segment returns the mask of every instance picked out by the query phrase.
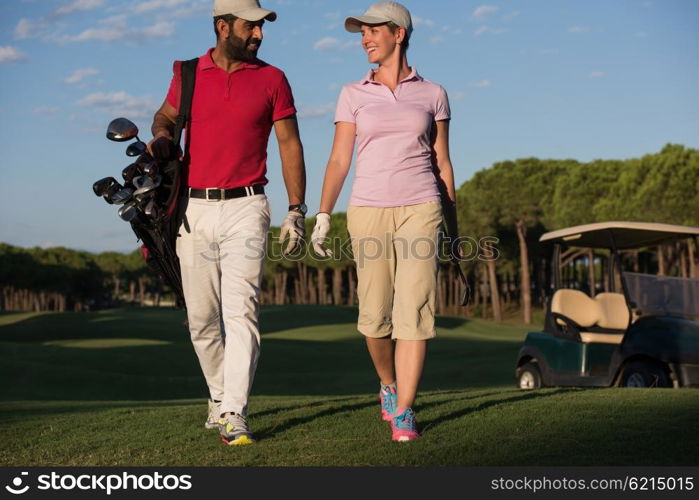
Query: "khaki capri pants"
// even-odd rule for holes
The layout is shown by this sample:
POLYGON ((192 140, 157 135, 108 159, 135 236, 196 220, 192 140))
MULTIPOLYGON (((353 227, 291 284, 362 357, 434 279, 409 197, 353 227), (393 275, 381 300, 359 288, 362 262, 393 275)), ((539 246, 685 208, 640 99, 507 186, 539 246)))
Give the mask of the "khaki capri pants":
POLYGON ((359 305, 358 330, 367 337, 380 338, 390 335, 392 339, 415 340, 427 340, 436 336, 434 315, 436 298, 438 263, 438 234, 442 219, 441 205, 438 200, 414 205, 391 207, 350 206, 347 213, 348 225, 358 278, 357 290, 359 305))

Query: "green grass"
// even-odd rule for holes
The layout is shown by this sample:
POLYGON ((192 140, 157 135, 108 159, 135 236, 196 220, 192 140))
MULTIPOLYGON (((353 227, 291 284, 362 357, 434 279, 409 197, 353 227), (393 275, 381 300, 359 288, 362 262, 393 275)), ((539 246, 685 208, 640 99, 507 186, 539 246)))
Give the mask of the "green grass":
POLYGON ((250 404, 250 422, 258 440, 256 446, 232 448, 221 445, 215 431, 204 430, 206 389, 180 312, 162 309, 125 309, 88 313, 40 314, 0 314, 0 465, 460 465, 699 465, 699 392, 695 390, 643 390, 554 388, 524 393, 514 388, 514 361, 527 329, 515 320, 502 324, 456 318, 438 318, 439 337, 430 343, 423 381, 416 407, 423 437, 414 443, 392 444, 387 424, 378 418, 377 381, 361 337, 355 330, 356 309, 308 306, 262 308, 263 351, 250 404))

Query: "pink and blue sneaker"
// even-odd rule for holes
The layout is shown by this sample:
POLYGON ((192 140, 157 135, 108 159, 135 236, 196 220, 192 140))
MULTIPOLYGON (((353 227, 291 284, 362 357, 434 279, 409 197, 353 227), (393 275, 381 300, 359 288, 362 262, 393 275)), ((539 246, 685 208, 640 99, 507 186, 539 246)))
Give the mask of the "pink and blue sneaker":
POLYGON ((381 385, 380 393, 381 411, 381 416, 384 421, 391 421, 391 415, 397 410, 397 395, 395 383, 388 385, 381 385))
POLYGON ((390 417, 392 433, 392 440, 400 442, 415 440, 419 437, 414 413, 411 408, 405 408, 402 412, 399 410, 390 417))

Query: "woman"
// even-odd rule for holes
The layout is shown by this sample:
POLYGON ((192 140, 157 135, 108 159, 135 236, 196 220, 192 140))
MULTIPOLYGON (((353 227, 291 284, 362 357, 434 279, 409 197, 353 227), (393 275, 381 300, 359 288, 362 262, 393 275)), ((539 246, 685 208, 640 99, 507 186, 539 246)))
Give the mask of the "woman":
POLYGON ((336 129, 332 151, 326 169, 320 207, 312 238, 315 251, 324 257, 331 252, 321 246, 330 229, 330 216, 349 170, 355 142, 357 146, 356 171, 347 217, 354 257, 357 264, 359 309, 358 330, 365 336, 368 350, 380 380, 381 417, 391 423, 393 441, 409 441, 419 437, 412 407, 422 373, 427 340, 435 336, 434 317, 437 269, 437 236, 442 221, 439 183, 444 187, 450 204, 455 200, 453 173, 448 149, 449 103, 443 88, 422 78, 408 63, 406 53, 412 28, 410 12, 396 1, 372 4, 363 16, 346 18, 345 27, 349 32, 361 32, 363 47, 370 63, 379 65, 361 80, 344 86, 338 101, 335 119, 336 129))

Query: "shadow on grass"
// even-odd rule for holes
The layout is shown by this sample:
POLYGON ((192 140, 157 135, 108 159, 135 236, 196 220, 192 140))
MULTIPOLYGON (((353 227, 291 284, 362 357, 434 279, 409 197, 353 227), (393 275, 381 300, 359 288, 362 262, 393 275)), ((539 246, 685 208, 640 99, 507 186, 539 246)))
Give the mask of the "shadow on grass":
MULTIPOLYGON (((0 385, 0 400, 73 400, 77 401, 132 400, 168 400, 208 397, 207 389, 180 312, 164 309, 141 309, 136 308, 88 313, 42 314, 0 327, 0 379, 13 382, 0 385), (75 345, 61 345, 60 340, 87 339, 126 339, 164 340, 162 345, 132 345, 86 348, 75 345)), ((262 342, 262 353, 252 395, 335 395, 372 394, 378 390, 376 376, 363 339, 355 330, 356 307, 281 306, 264 308, 261 320, 265 333, 298 327, 328 325, 327 330, 315 328, 313 338, 322 340, 304 340, 302 331, 298 339, 268 338, 262 342)), ((518 346, 516 342, 475 339, 458 329, 465 321, 458 318, 439 318, 440 328, 453 328, 454 332, 431 341, 422 384, 422 390, 450 390, 514 384, 513 368, 518 346)))
MULTIPOLYGON (((463 408, 440 416, 430 420, 423 421, 421 431, 424 431, 431 427, 435 427, 446 422, 456 420, 467 415, 499 405, 510 403, 514 403, 536 399, 546 398, 558 395, 577 391, 577 389, 569 388, 562 388, 556 390, 544 392, 532 392, 522 393, 517 396, 501 398, 494 400, 486 401, 474 407, 463 408)), ((503 393, 494 393, 484 396, 472 396, 439 402, 428 402, 424 404, 419 404, 415 407, 417 411, 432 407, 438 407, 450 403, 483 398, 492 395, 498 395, 502 397, 503 393)))

